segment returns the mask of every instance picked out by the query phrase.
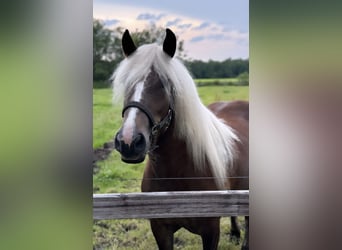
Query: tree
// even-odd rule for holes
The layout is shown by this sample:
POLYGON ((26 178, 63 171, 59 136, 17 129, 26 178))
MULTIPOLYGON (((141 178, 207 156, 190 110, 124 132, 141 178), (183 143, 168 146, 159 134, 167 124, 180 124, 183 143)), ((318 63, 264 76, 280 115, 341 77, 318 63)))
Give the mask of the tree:
POLYGON ((104 28, 104 25, 98 20, 94 20, 93 23, 93 61, 97 61, 102 60, 105 55, 110 51, 110 47, 111 39, 112 35, 110 30, 104 28))
MULTIPOLYGON (((107 81, 120 61, 122 61, 124 57, 121 46, 121 40, 124 29, 121 27, 116 28, 115 30, 111 30, 105 27, 105 25, 99 20, 94 19, 93 22, 93 77, 94 81, 107 81)), ((144 44, 155 43, 162 44, 165 37, 165 29, 152 24, 147 28, 141 31, 136 30, 134 31, 130 31, 132 38, 137 47, 144 44)), ((184 52, 184 40, 178 41, 177 56, 183 60, 186 56, 184 52)))
POLYGON ((109 71, 111 64, 110 62, 115 58, 114 54, 115 42, 113 38, 113 32, 110 30, 105 28, 103 23, 98 20, 93 20, 93 80, 104 80, 108 79, 109 71))
POLYGON ((189 70, 195 78, 227 78, 238 77, 241 73, 249 71, 249 62, 247 58, 247 60, 239 59, 228 59, 222 62, 210 60, 208 62, 204 62, 200 60, 186 61, 186 65, 189 70))
MULTIPOLYGON (((151 24, 149 27, 141 31, 136 30, 132 32, 131 33, 132 38, 137 47, 143 45, 143 44, 156 43, 160 45, 162 45, 163 42, 165 38, 166 33, 164 28, 158 27, 154 24, 151 24)), ((184 51, 184 42, 183 40, 179 40, 177 39, 178 44, 176 53, 177 52, 176 56, 180 59, 184 60, 186 57, 186 55, 184 51)))
MULTIPOLYGON (((99 20, 93 19, 93 77, 94 81, 103 81, 107 82, 118 64, 124 57, 121 46, 121 40, 124 29, 121 27, 111 30, 105 27, 104 23, 99 20)), ((176 56, 182 60, 195 78, 224 78, 237 77, 243 73, 249 71, 249 61, 241 59, 228 59, 222 62, 215 61, 211 60, 207 62, 196 60, 192 61, 188 60, 184 49, 184 40, 178 40, 176 56)), ((136 30, 130 32, 133 40, 137 47, 144 44, 153 43, 163 44, 165 36, 165 29, 153 24, 141 31, 136 30)), ((246 84, 246 74, 240 77, 241 83, 246 84)))

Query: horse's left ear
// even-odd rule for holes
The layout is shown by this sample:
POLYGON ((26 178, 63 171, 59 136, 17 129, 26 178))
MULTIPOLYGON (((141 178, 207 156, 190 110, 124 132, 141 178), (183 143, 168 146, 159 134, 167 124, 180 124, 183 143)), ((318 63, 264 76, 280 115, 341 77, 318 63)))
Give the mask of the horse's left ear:
POLYGON ((174 33, 169 29, 167 27, 166 32, 166 36, 163 45, 163 51, 167 54, 172 58, 174 56, 176 49, 176 45, 177 45, 176 41, 176 37, 174 33))

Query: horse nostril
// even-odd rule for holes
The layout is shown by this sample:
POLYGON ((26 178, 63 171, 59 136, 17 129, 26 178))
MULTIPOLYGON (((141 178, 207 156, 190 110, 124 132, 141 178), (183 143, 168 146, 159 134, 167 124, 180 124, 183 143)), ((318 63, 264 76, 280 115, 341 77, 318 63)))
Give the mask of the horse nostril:
POLYGON ((121 152, 121 143, 119 139, 118 140, 119 134, 120 133, 117 133, 114 140, 115 145, 115 149, 120 152, 121 152))
POLYGON ((144 137, 140 132, 134 139, 133 144, 135 148, 135 151, 141 152, 145 150, 146 144, 146 142, 144 137))

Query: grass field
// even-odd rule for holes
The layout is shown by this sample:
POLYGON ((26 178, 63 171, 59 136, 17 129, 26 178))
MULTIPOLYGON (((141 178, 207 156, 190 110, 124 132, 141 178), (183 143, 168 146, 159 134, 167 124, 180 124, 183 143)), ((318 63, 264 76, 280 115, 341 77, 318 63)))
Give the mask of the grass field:
POLYGON ((195 79, 195 84, 196 82, 197 86, 208 86, 225 85, 230 85, 228 86, 237 85, 239 82, 240 81, 236 78, 205 78, 203 79, 195 79))
MULTIPOLYGON (((154 239, 147 220, 105 220, 95 222, 93 228, 93 244, 95 249, 117 249, 136 250, 145 249, 157 249, 154 239)), ((144 168, 144 163, 138 164, 125 164, 121 162, 118 152, 112 152, 108 159, 97 164, 100 166, 98 173, 93 176, 93 186, 97 193, 124 192, 139 192, 141 179, 144 168)), ((113 106, 111 100, 111 89, 104 88, 93 90, 93 147, 97 148, 101 146, 106 142, 112 140, 115 134, 121 125, 121 105, 113 106)), ((248 86, 203 86, 198 88, 198 92, 204 104, 208 104, 215 101, 228 100, 248 100, 248 86)), ((193 250, 202 248, 200 237, 190 233, 183 229, 175 233, 175 249, 193 250)), ((222 218, 221 223, 221 237, 219 249, 239 249, 240 246, 232 243, 228 241, 230 227, 229 218, 222 218)))

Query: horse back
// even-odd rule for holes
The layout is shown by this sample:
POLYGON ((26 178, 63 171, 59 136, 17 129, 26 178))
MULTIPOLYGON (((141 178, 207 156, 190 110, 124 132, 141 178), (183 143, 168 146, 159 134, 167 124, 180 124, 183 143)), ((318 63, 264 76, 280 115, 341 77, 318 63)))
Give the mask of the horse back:
POLYGON ((218 117, 225 120, 227 123, 231 123, 230 121, 238 119, 242 119, 241 123, 246 122, 248 126, 249 116, 249 103, 246 101, 232 101, 230 102, 216 102, 209 105, 208 108, 218 117))
POLYGON ((233 128, 239 139, 239 142, 237 142, 237 151, 236 164, 229 171, 229 177, 239 177, 230 179, 230 189, 249 189, 249 183, 248 179, 249 173, 249 103, 246 101, 233 101, 231 102, 216 102, 209 105, 208 108, 219 118, 232 128, 233 128))

